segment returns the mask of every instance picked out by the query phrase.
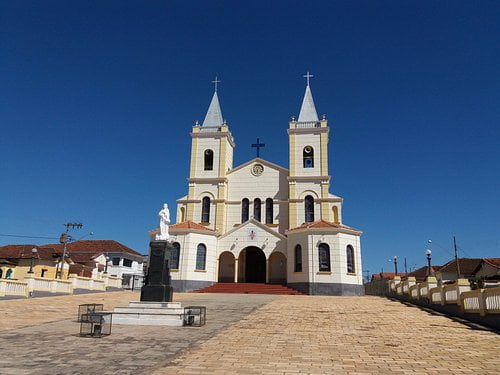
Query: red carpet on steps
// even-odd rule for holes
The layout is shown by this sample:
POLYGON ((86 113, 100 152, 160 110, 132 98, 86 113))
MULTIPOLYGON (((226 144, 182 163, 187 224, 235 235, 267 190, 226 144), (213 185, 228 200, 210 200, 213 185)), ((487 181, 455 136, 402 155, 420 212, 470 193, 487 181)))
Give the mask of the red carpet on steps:
POLYGON ((194 293, 229 293, 252 294, 266 294, 289 295, 302 295, 303 293, 288 287, 282 285, 274 284, 252 283, 218 283, 202 289, 191 291, 194 293))

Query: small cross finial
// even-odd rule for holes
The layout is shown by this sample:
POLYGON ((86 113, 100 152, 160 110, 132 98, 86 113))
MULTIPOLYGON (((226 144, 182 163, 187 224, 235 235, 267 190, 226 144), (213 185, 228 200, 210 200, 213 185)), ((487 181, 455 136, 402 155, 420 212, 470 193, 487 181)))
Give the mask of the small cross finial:
POLYGON ((309 86, 310 81, 310 77, 311 78, 314 76, 310 74, 308 70, 306 74, 307 75, 302 76, 307 79, 307 86, 309 86))
POLYGON ((217 74, 214 81, 211 82, 215 84, 215 92, 217 92, 217 88, 218 84, 219 83, 222 81, 218 80, 217 74))

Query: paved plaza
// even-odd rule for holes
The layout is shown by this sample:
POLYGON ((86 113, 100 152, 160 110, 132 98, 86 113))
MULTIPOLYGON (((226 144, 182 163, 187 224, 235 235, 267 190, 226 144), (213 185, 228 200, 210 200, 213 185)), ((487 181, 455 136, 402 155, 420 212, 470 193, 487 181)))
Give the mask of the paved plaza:
POLYGON ((336 297, 200 294, 175 294, 174 299, 185 304, 207 305, 207 325, 203 327, 144 327, 115 325, 111 336, 100 339, 80 338, 76 315, 78 305, 84 303, 104 303, 106 310, 127 305, 128 301, 138 299, 138 292, 114 292, 94 294, 0 301, 0 309, 3 318, 0 322, 0 374, 298 374, 498 374, 500 370, 500 335, 393 301, 377 297, 336 297))

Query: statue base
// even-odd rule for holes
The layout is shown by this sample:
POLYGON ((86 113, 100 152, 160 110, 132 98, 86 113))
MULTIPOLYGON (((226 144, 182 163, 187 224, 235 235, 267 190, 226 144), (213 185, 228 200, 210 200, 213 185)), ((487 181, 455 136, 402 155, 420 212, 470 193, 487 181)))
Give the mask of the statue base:
POLYGON ((173 297, 173 289, 171 285, 169 262, 173 248, 172 244, 166 241, 160 241, 150 241, 150 249, 148 273, 146 284, 141 289, 141 294, 140 301, 149 302, 171 302, 173 297))

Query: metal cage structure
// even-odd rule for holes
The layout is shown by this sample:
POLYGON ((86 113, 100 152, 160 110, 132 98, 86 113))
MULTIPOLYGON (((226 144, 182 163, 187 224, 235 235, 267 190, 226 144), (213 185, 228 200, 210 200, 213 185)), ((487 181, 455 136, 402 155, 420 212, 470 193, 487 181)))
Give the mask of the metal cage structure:
POLYGON ((189 306, 184 308, 184 326, 191 326, 200 327, 206 324, 206 306, 189 306))
POLYGON ((82 320, 82 316, 98 312, 102 312, 103 310, 103 304, 81 304, 80 306, 79 304, 78 315, 78 320, 76 321, 81 322, 82 320))
POLYGON ((80 333, 80 337, 87 337, 100 338, 111 334, 112 320, 112 313, 108 313, 96 312, 97 313, 83 314, 81 318, 80 333))

